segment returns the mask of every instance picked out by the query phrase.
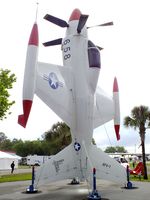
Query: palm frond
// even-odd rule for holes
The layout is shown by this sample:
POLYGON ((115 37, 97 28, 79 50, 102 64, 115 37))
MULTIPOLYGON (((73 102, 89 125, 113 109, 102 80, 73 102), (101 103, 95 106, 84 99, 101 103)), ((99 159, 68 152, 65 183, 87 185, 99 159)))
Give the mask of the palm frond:
POLYGON ((124 126, 127 127, 134 127, 132 128, 136 129, 138 125, 137 126, 137 121, 129 116, 128 116, 124 118, 124 126))

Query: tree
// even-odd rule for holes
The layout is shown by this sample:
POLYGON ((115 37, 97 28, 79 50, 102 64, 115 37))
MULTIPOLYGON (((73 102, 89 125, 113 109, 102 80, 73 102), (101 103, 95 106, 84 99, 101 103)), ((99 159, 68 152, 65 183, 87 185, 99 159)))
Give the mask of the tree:
POLYGON ((12 150, 12 144, 10 140, 9 140, 5 134, 6 133, 0 132, 0 150, 12 150))
MULTIPOLYGON (((9 97, 10 95, 8 91, 8 90, 12 88, 13 83, 17 81, 16 80, 15 74, 10 74, 10 70, 5 69, 7 70, 0 69, 0 120, 4 120, 2 119, 6 118, 7 112, 10 108, 15 102, 16 101, 9 101, 9 97)), ((11 114, 11 112, 7 113, 10 114, 11 114)))
POLYGON ((71 143, 71 137, 70 128, 63 122, 56 122, 58 123, 54 124, 50 130, 44 133, 44 135, 42 136, 44 140, 45 141, 49 143, 50 150, 48 150, 52 153, 50 154, 55 154, 57 153, 67 146, 71 143))
MULTIPOLYGON (((49 144, 49 148, 48 152, 50 152, 50 154, 55 154, 62 150, 63 149, 71 143, 71 138, 72 140, 71 135, 70 128, 68 127, 66 123, 62 122, 57 122, 57 123, 53 125, 51 129, 45 132, 42 136, 42 137, 44 141, 42 142, 45 142, 45 146, 46 148, 48 142, 49 144)), ((96 145, 94 138, 92 138, 92 141, 91 141, 93 145, 96 145)))
POLYGON ((127 150, 122 146, 116 146, 116 152, 119 153, 127 153, 127 150))
POLYGON ((142 150, 142 154, 144 169, 144 179, 148 179, 147 172, 146 162, 145 153, 145 139, 146 129, 150 127, 150 112, 148 108, 148 107, 142 105, 138 107, 134 107, 131 111, 131 117, 129 116, 125 117, 124 120, 124 126, 126 127, 130 127, 136 129, 134 130, 138 129, 141 141, 142 150))
POLYGON ((0 148, 1 150, 10 151, 12 150, 12 144, 10 139, 7 139, 0 144, 0 148))
POLYGON ((12 143, 14 143, 13 148, 13 150, 15 150, 17 154, 18 155, 24 157, 28 155, 35 155, 33 154, 42 155, 50 155, 49 152, 45 152, 45 148, 46 144, 42 141, 39 140, 29 141, 16 140, 15 143, 13 139, 12 143))
POLYGON ((111 146, 109 147, 107 147, 104 152, 107 153, 115 153, 116 151, 115 147, 111 146))
POLYGON ((117 147, 109 146, 111 147, 107 147, 105 150, 106 153, 127 153, 127 149, 126 151, 125 148, 122 146, 115 146, 117 147))
POLYGON ((4 134, 6 133, 0 132, 0 143, 1 143, 7 139, 7 136, 4 134))

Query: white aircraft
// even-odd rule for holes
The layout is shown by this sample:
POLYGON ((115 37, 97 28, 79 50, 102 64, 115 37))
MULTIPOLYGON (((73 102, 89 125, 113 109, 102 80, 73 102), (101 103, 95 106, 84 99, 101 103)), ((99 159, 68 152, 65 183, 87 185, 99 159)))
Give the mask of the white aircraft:
MULTIPOLYGON (((23 92, 23 115, 20 115, 17 122, 24 127, 26 127, 27 122, 32 104, 34 93, 46 104, 70 127, 72 139, 72 143, 70 145, 54 156, 39 169, 36 173, 36 182, 45 183, 53 181, 77 177, 81 180, 91 180, 92 174, 92 169, 96 168, 97 174, 97 178, 109 180, 124 184, 126 183, 126 170, 117 162, 102 151, 92 144, 93 129, 113 119, 117 138, 118 141, 120 139, 119 130, 120 119, 119 96, 118 86, 116 77, 114 80, 113 91, 113 98, 108 97, 97 85, 101 66, 100 59, 100 52, 97 46, 96 46, 88 39, 86 23, 88 15, 82 15, 79 9, 74 9, 68 22, 50 15, 46 15, 45 19, 61 27, 66 27, 66 36, 43 44, 46 46, 52 46, 61 44, 61 48, 63 57, 63 66, 38 62, 38 30, 37 23, 34 24, 30 37, 28 46, 25 70, 23 92)), ((111 21, 110 23, 102 24, 101 26, 113 25, 111 21)))

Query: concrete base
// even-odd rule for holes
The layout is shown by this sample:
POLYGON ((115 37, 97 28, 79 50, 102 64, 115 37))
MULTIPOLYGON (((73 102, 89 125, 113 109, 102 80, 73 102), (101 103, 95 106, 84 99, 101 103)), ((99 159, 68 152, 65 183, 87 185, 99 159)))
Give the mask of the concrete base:
POLYGON ((73 179, 70 184, 73 185, 79 184, 80 183, 78 179, 77 178, 73 178, 73 179))
MULTIPOLYGON (((63 180, 65 181, 61 181, 40 186, 38 184, 38 188, 41 192, 26 194, 28 193, 22 193, 24 190, 24 188, 28 188, 29 184, 30 186, 31 181, 3 183, 0 184, 0 200, 5 200, 3 199, 12 200, 44 200, 48 200, 46 199, 55 200, 86 200, 89 193, 88 187, 86 182, 78 184, 79 185, 68 185, 69 180, 63 180)), ((101 199, 102 200, 106 199, 113 200, 127 200, 125 199, 134 200, 148 200, 150 195, 150 184, 148 181, 147 183, 143 182, 133 182, 133 186, 134 185, 138 187, 136 190, 130 189, 132 190, 128 190, 120 187, 122 186, 120 185, 114 184, 114 183, 102 180, 97 180, 97 190, 100 191, 101 199)))
POLYGON ((39 190, 33 187, 35 186, 31 185, 30 184, 29 188, 26 189, 26 193, 37 193, 38 191, 39 190))
POLYGON ((89 200, 101 200, 101 196, 99 195, 98 191, 93 191, 93 192, 89 194, 88 199, 89 200))

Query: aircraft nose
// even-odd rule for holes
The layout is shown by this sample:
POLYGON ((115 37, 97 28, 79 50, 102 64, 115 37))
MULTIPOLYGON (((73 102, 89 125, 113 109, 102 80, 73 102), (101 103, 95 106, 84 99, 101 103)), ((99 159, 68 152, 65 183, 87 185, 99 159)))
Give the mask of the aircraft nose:
POLYGON ((74 9, 69 19, 69 21, 78 20, 79 20, 81 15, 81 11, 78 9, 74 9))

